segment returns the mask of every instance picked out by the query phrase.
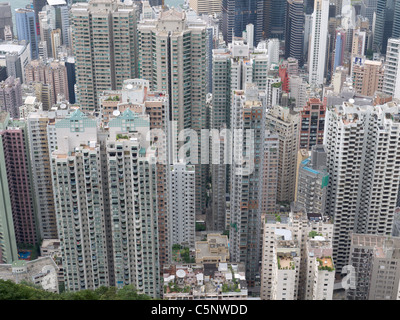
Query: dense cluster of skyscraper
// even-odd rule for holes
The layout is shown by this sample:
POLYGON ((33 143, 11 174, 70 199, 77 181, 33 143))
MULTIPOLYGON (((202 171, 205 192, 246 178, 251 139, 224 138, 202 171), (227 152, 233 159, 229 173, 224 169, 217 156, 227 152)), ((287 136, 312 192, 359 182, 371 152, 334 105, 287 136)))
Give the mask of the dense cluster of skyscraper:
POLYGON ((52 255, 58 276, 53 276, 51 290, 57 292, 56 279, 69 291, 133 284, 140 292, 159 299, 215 299, 332 300, 344 290, 346 299, 398 299, 400 264, 400 209, 400 0, 190 0, 173 8, 163 1, 119 0, 33 0, 24 7, 11 10, 10 3, 0 3, 0 265, 13 265, 0 270, 0 278, 13 278, 5 272, 26 273, 18 262, 24 252, 52 255), (341 280, 350 271, 350 285, 341 280), (384 274, 385 265, 391 268, 384 274))

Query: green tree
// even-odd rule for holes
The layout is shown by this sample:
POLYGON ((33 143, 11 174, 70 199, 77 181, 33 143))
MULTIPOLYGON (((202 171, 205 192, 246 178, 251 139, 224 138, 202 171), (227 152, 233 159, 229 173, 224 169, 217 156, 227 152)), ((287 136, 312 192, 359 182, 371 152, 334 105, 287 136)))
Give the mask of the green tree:
POLYGON ((133 285, 129 285, 119 289, 115 287, 101 287, 95 290, 83 290, 75 292, 64 292, 60 294, 49 292, 42 289, 38 289, 38 286, 26 281, 22 281, 21 283, 17 284, 10 280, 0 280, 0 300, 152 300, 150 296, 143 294, 139 294, 133 285))

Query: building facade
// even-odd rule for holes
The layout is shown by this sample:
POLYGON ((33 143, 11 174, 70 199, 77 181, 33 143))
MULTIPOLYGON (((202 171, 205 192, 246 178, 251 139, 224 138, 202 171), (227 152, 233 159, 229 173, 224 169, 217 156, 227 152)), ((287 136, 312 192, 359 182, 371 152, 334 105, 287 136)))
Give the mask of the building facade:
POLYGON ((327 155, 327 167, 329 175, 329 182, 327 192, 326 213, 334 219, 335 228, 333 246, 333 255, 338 271, 348 263, 350 251, 350 232, 365 234, 380 235, 390 234, 392 230, 394 211, 396 206, 400 169, 393 159, 397 155, 399 136, 398 107, 396 103, 391 102, 384 105, 370 106, 359 106, 347 101, 342 104, 328 109, 326 127, 324 135, 324 143, 327 155))

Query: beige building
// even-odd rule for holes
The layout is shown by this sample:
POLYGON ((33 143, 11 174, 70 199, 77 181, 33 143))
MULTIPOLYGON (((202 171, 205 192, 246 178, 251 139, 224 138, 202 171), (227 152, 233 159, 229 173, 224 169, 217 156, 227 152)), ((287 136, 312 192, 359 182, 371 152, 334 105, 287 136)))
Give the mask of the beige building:
POLYGON ((327 240, 322 236, 310 236, 307 242, 306 255, 306 280, 305 293, 306 291, 305 300, 332 300, 333 294, 335 275, 335 269, 332 257, 332 240, 327 240))
POLYGON ((299 143, 300 117, 298 113, 289 108, 276 105, 270 109, 266 116, 266 129, 279 135, 279 156, 278 179, 277 201, 287 201, 292 202, 295 198, 295 192, 297 168, 297 162, 299 143))
POLYGON ((275 212, 276 208, 277 192, 278 175, 279 159, 279 136, 274 133, 269 133, 265 135, 264 154, 264 166, 262 184, 263 182, 262 195, 261 212, 275 212))
POLYGON ((349 263, 354 269, 355 277, 355 287, 346 289, 346 300, 400 300, 400 288, 399 284, 400 278, 400 238, 387 236, 367 234, 359 234, 353 233, 351 237, 350 258, 349 263))
POLYGON ((26 79, 26 83, 30 84, 35 83, 40 83, 51 86, 50 107, 44 110, 49 110, 52 105, 56 104, 58 100, 63 100, 69 97, 67 71, 65 65, 61 62, 57 60, 52 60, 48 62, 44 62, 41 60, 32 60, 25 68, 26 79))
POLYGON ((210 15, 215 13, 219 13, 221 12, 221 8, 222 0, 189 0, 189 6, 199 15, 206 14, 210 15))
POLYGON ((383 81, 384 77, 384 72, 383 63, 380 61, 376 61, 366 60, 363 65, 353 65, 353 85, 356 92, 362 95, 367 96, 374 96, 375 93, 382 90, 383 81))
POLYGON ((211 263, 228 262, 230 258, 228 245, 229 241, 227 235, 215 234, 207 234, 207 241, 196 241, 195 246, 195 263, 211 263))
MULTIPOLYGON (((314 274, 316 271, 318 277, 318 266, 314 260, 314 264, 308 262, 311 243, 315 244, 315 240, 323 240, 328 248, 332 249, 331 246, 333 230, 333 225, 327 221, 320 215, 307 214, 303 211, 292 205, 291 213, 269 214, 265 214, 262 219, 262 236, 261 283, 260 296, 262 300, 277 300, 318 299, 322 296, 314 293, 320 285, 318 278, 314 274), (317 272, 313 267, 317 267, 317 272)), ((317 255, 316 258, 328 256, 324 250, 324 255, 317 255)), ((332 289, 333 293, 333 282, 328 289, 332 289)), ((323 279, 322 275, 319 279, 323 279)))

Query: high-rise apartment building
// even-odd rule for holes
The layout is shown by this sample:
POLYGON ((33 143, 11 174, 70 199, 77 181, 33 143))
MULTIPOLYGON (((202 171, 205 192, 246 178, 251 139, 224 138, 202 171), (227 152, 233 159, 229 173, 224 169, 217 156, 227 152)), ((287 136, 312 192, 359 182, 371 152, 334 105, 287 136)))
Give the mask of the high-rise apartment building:
POLYGON ((128 108, 118 116, 110 120, 108 124, 109 130, 106 143, 108 180, 114 271, 116 287, 132 284, 140 291, 154 297, 160 297, 160 278, 158 242, 157 170, 156 161, 156 148, 150 146, 150 142, 145 140, 150 128, 150 116, 144 112, 135 112, 128 108))
POLYGON ((312 85, 319 86, 324 83, 324 79, 326 63, 327 51, 328 26, 329 8, 329 0, 314 0, 314 11, 312 15, 312 25, 310 45, 308 61, 309 77, 309 83, 312 85))
POLYGON ((6 172, 3 173, 7 177, 8 185, 8 190, 10 198, 13 222, 15 230, 15 237, 17 244, 25 244, 36 245, 39 241, 34 200, 32 192, 32 186, 31 165, 29 157, 29 149, 26 124, 24 121, 12 120, 3 114, 0 134, 1 138, 2 149, 1 153, 4 155, 6 172))
POLYGON ((171 220, 170 236, 172 245, 177 244, 194 249, 195 243, 195 169, 193 165, 188 165, 182 162, 173 164, 170 166, 169 193, 169 201, 171 220))
POLYGON ((294 109, 297 110, 302 110, 305 105, 306 107, 307 101, 307 89, 308 85, 306 80, 302 77, 294 75, 289 76, 289 88, 290 96, 294 101, 294 109))
POLYGON ((353 233, 351 236, 351 242, 349 264, 354 268, 353 275, 355 278, 352 286, 346 290, 346 300, 399 300, 400 271, 399 262, 400 238, 381 235, 363 234, 353 233))
POLYGON ((381 61, 377 61, 365 60, 363 64, 357 64, 353 66, 352 70, 353 86, 356 92, 362 95, 367 96, 374 96, 376 92, 381 92, 383 87, 384 75, 384 65, 381 61))
POLYGON ((279 156, 277 201, 294 201, 295 197, 295 185, 297 170, 297 156, 299 144, 300 117, 298 113, 289 108, 276 105, 269 110, 266 116, 266 128, 272 132, 278 134, 279 138, 279 156))
POLYGON ((369 33, 368 31, 363 29, 364 28, 358 27, 360 28, 353 29, 352 42, 351 55, 352 57, 357 56, 363 56, 365 53, 367 48, 368 42, 369 36, 368 38, 369 33))
POLYGON ((267 85, 266 77, 268 73, 268 54, 266 49, 258 49, 250 50, 249 46, 240 40, 236 40, 229 44, 228 48, 214 49, 213 52, 213 97, 211 117, 211 129, 220 129, 224 123, 229 129, 231 117, 230 119, 231 90, 243 90, 247 83, 256 83, 260 90, 266 89, 267 85))
POLYGON ((326 166, 326 153, 323 145, 314 145, 311 150, 311 157, 308 158, 302 161, 299 168, 297 187, 296 202, 299 206, 303 207, 306 212, 324 215, 325 211, 325 206, 327 187, 329 179, 326 166))
POLYGON ((98 94, 105 90, 121 89, 124 80, 136 78, 137 52, 136 28, 137 8, 135 4, 128 4, 115 0, 92 0, 87 3, 75 3, 70 10, 70 15, 73 37, 72 42, 74 51, 77 87, 77 99, 84 112, 98 112, 98 94))
POLYGON ((266 49, 260 48, 251 49, 243 41, 235 40, 225 49, 217 49, 213 50, 213 83, 212 108, 210 118, 210 126, 212 130, 219 130, 220 136, 216 139, 224 139, 217 142, 212 142, 212 146, 217 146, 220 148, 219 155, 221 158, 219 164, 211 163, 212 177, 213 199, 212 201, 213 219, 217 225, 213 227, 217 230, 223 231, 225 227, 225 200, 226 194, 229 193, 229 166, 225 162, 229 154, 230 142, 229 136, 223 137, 225 129, 231 129, 231 116, 232 90, 243 90, 247 83, 255 83, 260 90, 266 89, 267 85, 266 77, 268 73, 268 65, 269 61, 266 49))
POLYGON ((60 238, 63 261, 65 286, 67 290, 74 291, 85 289, 95 289, 103 285, 106 286, 110 285, 105 225, 105 211, 103 189, 103 180, 108 178, 103 175, 100 157, 100 146, 97 140, 97 125, 95 120, 87 117, 78 109, 63 119, 59 119, 55 124, 57 147, 51 154, 51 166, 55 209, 57 220, 58 238, 60 238))
POLYGON ((231 117, 231 128, 235 130, 232 139, 233 143, 231 173, 230 202, 231 208, 230 249, 232 261, 243 262, 246 266, 246 276, 250 288, 255 287, 255 282, 259 274, 260 248, 260 231, 262 200, 263 172, 264 172, 265 114, 266 110, 265 95, 262 91, 259 91, 256 85, 249 82, 244 90, 233 90, 231 117))
POLYGON ((324 135, 325 119, 326 107, 324 103, 320 99, 316 98, 310 98, 307 103, 302 109, 300 113, 301 117, 300 134, 300 149, 311 150, 312 146, 322 144, 324 135))
POLYGON ((272 212, 276 211, 277 190, 278 182, 279 153, 279 136, 275 133, 271 133, 269 132, 265 134, 264 155, 264 160, 263 177, 262 184, 263 182, 262 193, 262 209, 261 209, 263 213, 272 212))
POLYGON ((384 76, 382 88, 382 92, 389 95, 393 96, 395 98, 400 98, 400 39, 389 38, 388 42, 385 65, 384 76))
MULTIPOLYGON (((0 244, 0 263, 11 263, 18 259, 18 255, 13 218, 13 213, 10 194, 10 190, 8 182, 6 162, 6 154, 4 151, 4 146, 2 136, 0 136, 0 237, 1 235, 0 244)), ((1 129, 4 129, 3 125, 8 123, 9 115, 7 112, 0 112, 0 119, 1 129)))
POLYGON ((335 276, 335 265, 332 256, 332 239, 327 239, 322 236, 316 236, 312 237, 309 232, 309 238, 307 242, 306 257, 307 271, 305 292, 306 291, 305 300, 332 300, 333 296, 335 276))
POLYGON ((335 228, 333 246, 334 250, 333 255, 338 270, 348 263, 350 251, 350 232, 377 235, 386 235, 392 232, 393 219, 400 179, 400 169, 394 160, 400 151, 398 146, 400 131, 400 124, 398 119, 399 107, 396 103, 390 102, 384 105, 370 106, 359 106, 345 101, 343 104, 328 108, 324 136, 324 143, 327 155, 327 167, 329 175, 329 182, 327 191, 326 212, 329 216, 334 217, 335 228))
POLYGON ((41 239, 54 239, 58 238, 57 224, 52 183, 50 155, 55 146, 49 143, 50 133, 48 130, 48 125, 55 122, 57 117, 65 117, 69 111, 65 104, 58 109, 50 111, 39 111, 30 113, 27 118, 27 125, 30 154, 30 158, 32 165, 33 191, 36 201, 38 225, 41 239))
POLYGON ((180 150, 185 154, 183 159, 186 163, 195 165, 196 179, 196 213, 202 213, 206 206, 206 184, 209 167, 201 157, 201 147, 208 147, 208 139, 201 140, 201 129, 208 129, 207 120, 206 96, 207 92, 207 73, 206 62, 207 50, 206 46, 207 38, 207 30, 205 22, 187 17, 185 12, 180 12, 174 9, 161 12, 157 19, 143 20, 138 26, 139 55, 138 59, 139 67, 139 77, 149 81, 151 90, 167 92, 169 99, 169 120, 175 123, 172 155, 175 162, 182 157, 178 155, 180 150), (197 141, 192 137, 190 132, 197 134, 197 141))
POLYGON ((12 118, 18 119, 20 115, 19 108, 23 104, 22 97, 21 82, 19 78, 15 79, 13 76, 9 76, 6 80, 0 82, 0 108, 3 110, 8 112, 12 118))
POLYGON ((46 61, 38 60, 33 60, 26 66, 25 70, 26 82, 27 84, 38 82, 52 86, 51 87, 51 105, 56 104, 60 100, 64 100, 69 98, 67 70, 65 66, 61 61, 57 60, 46 61))
MULTIPOLYGON (((117 144, 123 143, 127 145, 132 142, 124 141, 128 135, 126 131, 137 131, 140 127, 143 139, 139 141, 141 146, 139 156, 142 160, 141 164, 145 167, 151 168, 152 176, 156 183, 151 185, 143 180, 141 189, 148 188, 149 192, 142 195, 147 199, 157 195, 156 208, 153 203, 151 209, 156 211, 147 212, 151 208, 137 206, 142 200, 137 200, 136 206, 132 207, 130 203, 123 203, 120 198, 114 203, 110 201, 115 214, 115 219, 126 222, 126 226, 130 228, 134 227, 126 217, 130 210, 137 212, 138 218, 147 213, 151 215, 151 219, 145 219, 144 223, 152 223, 152 228, 143 226, 143 237, 152 238, 151 243, 146 239, 141 240, 138 232, 132 232, 132 237, 128 236, 120 227, 113 230, 122 236, 118 241, 120 253, 114 253, 115 276, 116 282, 119 286, 130 281, 137 281, 137 284, 151 296, 156 296, 159 289, 156 283, 159 275, 158 260, 161 268, 164 264, 171 263, 171 216, 169 202, 169 181, 170 176, 169 133, 168 121, 169 117, 168 96, 163 92, 150 90, 149 81, 141 79, 129 79, 124 82, 122 90, 104 91, 100 97, 100 104, 103 117, 102 122, 106 127, 111 125, 112 130, 123 130, 115 133, 115 139, 118 134, 117 144), (131 250, 143 250, 142 258, 147 259, 145 267, 152 272, 152 278, 143 274, 143 267, 135 270, 129 265, 133 260, 122 259, 121 254, 127 255, 127 247, 123 245, 125 241, 132 242, 131 250), (146 134, 151 130, 150 138, 153 142, 152 147, 156 147, 157 162, 152 166, 146 159, 146 151, 149 147, 146 134), (136 247, 133 234, 141 241, 146 241, 146 246, 153 249, 146 250, 136 247), (125 215, 119 216, 120 209, 119 205, 126 207, 125 215), (154 268, 150 270, 150 260, 154 260, 154 268), (153 234, 155 229, 158 234, 153 234)), ((112 190, 116 184, 119 189, 122 180, 115 181, 111 178, 110 187, 108 182, 104 185, 105 190, 112 190)), ((113 169, 109 168, 107 157, 103 166, 114 176, 115 166, 119 163, 112 162, 113 169)), ((124 168, 128 175, 125 185, 131 185, 129 178, 134 173, 130 171, 127 162, 124 168)), ((104 147, 104 151, 109 150, 114 143, 112 139, 104 147)), ((137 157, 133 151, 128 157, 137 157)), ((138 185, 134 184, 131 188, 137 190, 138 185)), ((137 161, 131 164, 138 165, 137 161)), ((117 155, 116 162, 120 160, 117 155)), ((114 241, 111 235, 110 241, 114 241)))

